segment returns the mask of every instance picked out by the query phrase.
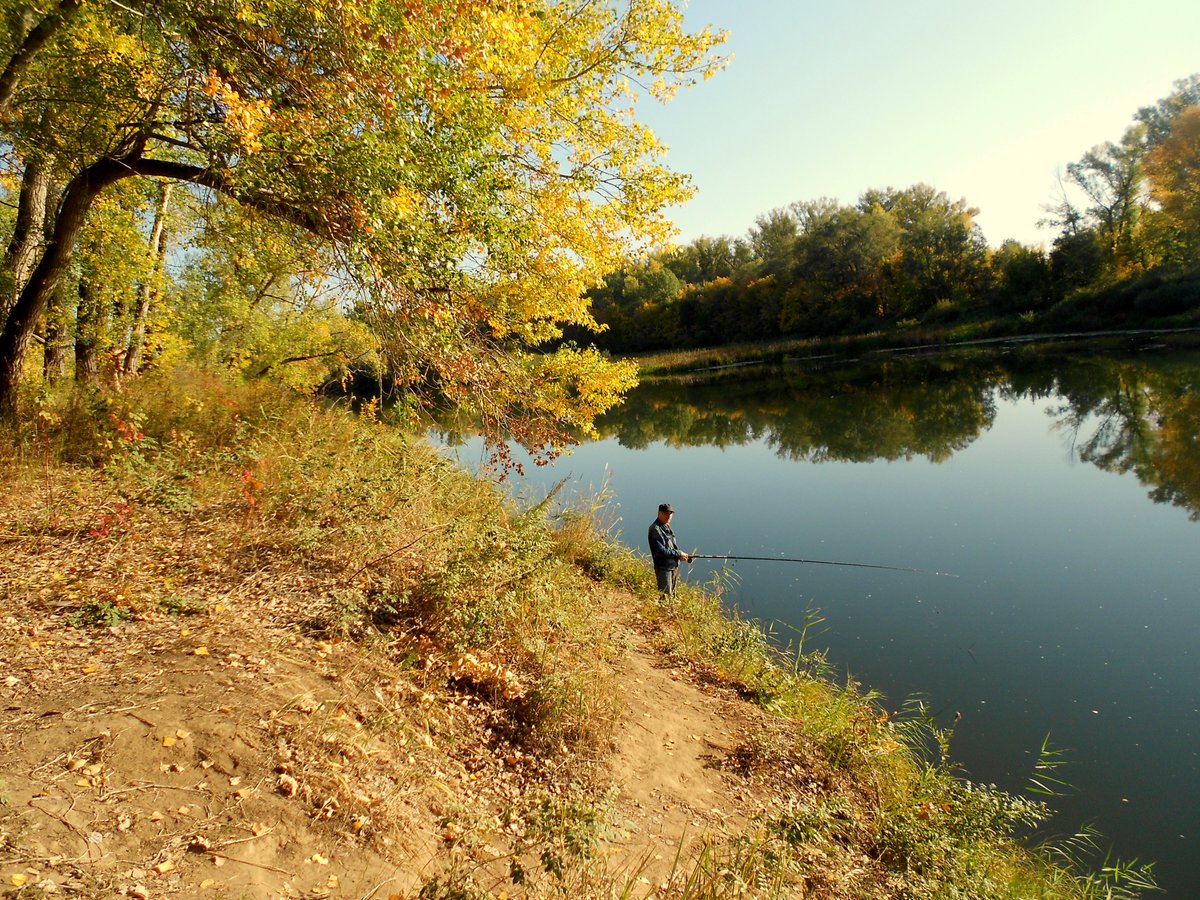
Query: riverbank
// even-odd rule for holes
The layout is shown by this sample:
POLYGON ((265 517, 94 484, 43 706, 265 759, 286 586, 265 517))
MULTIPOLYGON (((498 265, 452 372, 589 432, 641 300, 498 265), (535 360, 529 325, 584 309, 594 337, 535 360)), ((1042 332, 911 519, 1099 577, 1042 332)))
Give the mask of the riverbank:
POLYGON ((817 365, 832 361, 843 362, 858 356, 921 353, 946 353, 1007 346, 1054 345, 1061 347, 1071 344, 1112 348, 1119 345, 1153 340, 1184 348, 1200 347, 1200 327, 1142 328, 1077 331, 1014 333, 1005 328, 984 328, 977 330, 919 329, 900 332, 884 332, 828 338, 797 339, 764 343, 737 344, 719 347, 663 352, 637 358, 640 373, 646 377, 718 372, 756 365, 817 365))
MULTIPOLYGON (((0 730, 0 889, 15 895, 455 897, 522 896, 1090 897, 1134 895, 1140 873, 1094 873, 1062 867, 1064 846, 1031 850, 1018 840, 1046 812, 1039 803, 967 784, 953 777, 949 734, 914 710, 897 722, 860 687, 830 681, 819 654, 779 654, 755 624, 730 615, 712 594, 688 589, 669 607, 658 603, 647 566, 599 537, 588 509, 514 509, 495 488, 455 470, 421 442, 375 420, 322 410, 271 391, 181 375, 137 382, 123 395, 48 401, 26 411, 20 431, 0 452, 8 492, 0 503, 4 723, 0 730)), ((1052 758, 1039 776, 1052 785, 1052 758)))

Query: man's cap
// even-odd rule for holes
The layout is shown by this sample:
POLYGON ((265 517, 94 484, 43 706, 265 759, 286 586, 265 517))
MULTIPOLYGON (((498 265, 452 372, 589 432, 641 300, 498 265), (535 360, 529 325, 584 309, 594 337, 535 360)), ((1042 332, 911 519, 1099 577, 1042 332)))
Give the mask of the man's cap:
POLYGON ((673 506, 669 503, 661 503, 658 508, 660 512, 673 513, 674 511, 673 506))

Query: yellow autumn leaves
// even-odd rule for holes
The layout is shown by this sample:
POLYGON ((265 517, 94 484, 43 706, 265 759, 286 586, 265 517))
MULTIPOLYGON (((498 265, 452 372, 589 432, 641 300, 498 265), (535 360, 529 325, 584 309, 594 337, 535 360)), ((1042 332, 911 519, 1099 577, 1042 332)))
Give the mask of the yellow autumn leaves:
POLYGON ((243 152, 252 154, 262 150, 261 134, 270 116, 270 104, 263 99, 245 98, 232 84, 221 78, 215 71, 210 71, 203 85, 203 92, 210 98, 218 101, 223 109, 225 124, 243 152))

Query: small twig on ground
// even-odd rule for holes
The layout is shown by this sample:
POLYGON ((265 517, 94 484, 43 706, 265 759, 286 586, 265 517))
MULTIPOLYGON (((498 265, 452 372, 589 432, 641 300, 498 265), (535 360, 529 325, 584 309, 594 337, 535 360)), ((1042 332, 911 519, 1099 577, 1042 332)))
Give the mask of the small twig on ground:
POLYGON ((224 848, 238 844, 250 842, 273 833, 274 828, 269 828, 257 834, 253 834, 246 837, 228 840, 220 843, 217 847, 224 848))
POLYGON ((209 855, 223 859, 227 861, 260 868, 266 870, 289 876, 295 875, 294 872, 271 865, 238 858, 214 851, 206 851, 209 855))
POLYGON ((153 722, 135 713, 125 710, 115 711, 116 712, 124 712, 131 717, 152 729, 157 729, 158 726, 153 722))
MULTIPOLYGON (((92 861, 92 844, 87 835, 77 826, 69 821, 65 816, 48 809, 35 805, 35 800, 52 798, 44 798, 34 797, 27 800, 27 805, 60 821, 76 834, 83 843, 86 851, 86 857, 77 857, 74 861, 81 861, 85 858, 90 862, 92 861)), ((76 803, 75 795, 68 795, 70 800, 66 815, 74 810, 76 803)))
POLYGON ((104 802, 114 796, 153 788, 162 790, 179 791, 211 795, 211 789, 147 782, 140 782, 129 787, 107 791, 97 797, 97 802, 104 802))

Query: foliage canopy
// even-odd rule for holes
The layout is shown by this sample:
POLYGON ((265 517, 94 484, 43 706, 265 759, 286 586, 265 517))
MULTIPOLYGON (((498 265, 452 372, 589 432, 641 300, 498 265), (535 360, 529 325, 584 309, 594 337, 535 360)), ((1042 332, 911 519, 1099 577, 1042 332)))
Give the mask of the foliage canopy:
POLYGON ((301 0, 137 0, 128 4, 45 0, 5 16, 0 39, 0 109, 8 186, 15 195, 38 163, 54 168, 49 236, 28 279, 13 278, 15 295, 0 345, 0 400, 11 410, 27 342, 68 266, 83 223, 98 196, 132 176, 183 181, 200 210, 233 204, 276 223, 276 242, 295 243, 297 231, 312 236, 325 278, 340 278, 342 305, 381 330, 391 376, 403 385, 434 384, 453 396, 498 402, 519 391, 527 417, 499 407, 486 410, 497 425, 527 424, 514 435, 523 442, 558 441, 564 421, 587 424, 585 396, 614 400, 633 378, 629 369, 571 351, 534 366, 526 352, 560 336, 563 324, 595 328, 583 291, 634 249, 664 240, 671 228, 663 210, 690 195, 688 180, 663 165, 664 147, 633 115, 639 93, 661 100, 719 68, 719 32, 689 33, 673 0, 518 0, 430 4, 351 0, 319 5, 301 0), (602 390, 556 392, 549 380, 563 377, 570 383, 607 381, 602 390))

